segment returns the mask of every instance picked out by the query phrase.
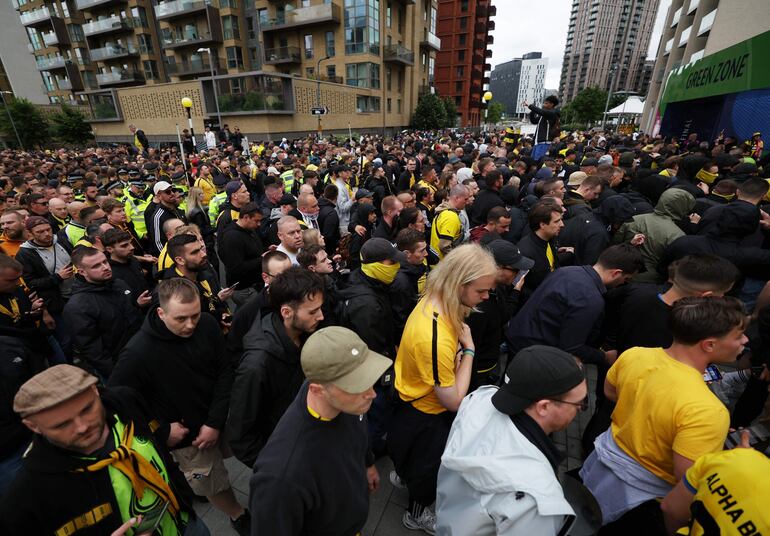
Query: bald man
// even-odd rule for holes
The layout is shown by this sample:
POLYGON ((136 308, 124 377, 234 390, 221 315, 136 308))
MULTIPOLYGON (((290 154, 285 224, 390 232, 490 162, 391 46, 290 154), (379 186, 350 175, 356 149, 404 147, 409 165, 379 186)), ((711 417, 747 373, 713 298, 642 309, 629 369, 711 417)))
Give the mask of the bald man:
POLYGON ((65 227, 69 221, 69 215, 67 203, 60 198, 54 197, 48 201, 49 215, 48 219, 52 226, 54 232, 56 233, 65 227))
POLYGON ((303 245, 302 230, 297 218, 288 215, 280 218, 277 223, 278 236, 280 243, 276 250, 285 253, 289 258, 294 266, 298 266, 297 255, 303 245))

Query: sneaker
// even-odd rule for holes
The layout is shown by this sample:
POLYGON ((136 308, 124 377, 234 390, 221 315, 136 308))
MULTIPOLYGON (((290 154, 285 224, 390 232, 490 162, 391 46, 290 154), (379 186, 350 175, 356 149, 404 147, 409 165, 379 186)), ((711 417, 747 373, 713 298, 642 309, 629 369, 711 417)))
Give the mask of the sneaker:
POLYGON ((389 474, 389 479, 392 485, 397 488, 401 489, 405 489, 407 486, 403 481, 398 475, 395 470, 391 470, 389 474))
POLYGON ((403 525, 408 529, 413 530, 421 530, 431 535, 435 535, 436 523, 436 517, 434 513, 431 509, 426 507, 420 516, 415 519, 409 511, 405 512, 402 521, 403 525))
POLYGON ((249 510, 244 510, 244 513, 240 517, 235 520, 231 520, 231 524, 234 530, 241 536, 250 536, 251 532, 251 516, 249 510))

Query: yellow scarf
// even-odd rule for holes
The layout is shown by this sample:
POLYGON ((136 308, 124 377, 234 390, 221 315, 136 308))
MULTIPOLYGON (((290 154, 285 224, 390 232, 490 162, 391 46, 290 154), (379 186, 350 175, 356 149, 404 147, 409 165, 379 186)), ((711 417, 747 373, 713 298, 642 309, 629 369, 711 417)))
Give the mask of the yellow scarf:
POLYGON ((550 244, 551 243, 547 243, 546 251, 546 255, 549 265, 550 270, 552 273, 555 269, 555 258, 553 250, 550 244))
POLYGON ((4 315, 9 316, 12 320, 14 324, 20 320, 21 316, 20 310, 18 302, 15 298, 10 298, 9 301, 11 309, 10 310, 4 306, 0 305, 0 313, 4 315))
POLYGON ((698 179, 707 184, 711 184, 714 182, 718 175, 713 173, 708 172, 704 169, 702 169, 696 174, 695 178, 698 179))
POLYGON ((134 433, 134 422, 128 422, 125 427, 119 444, 115 450, 110 453, 108 458, 98 461, 84 468, 80 468, 75 472, 95 472, 107 467, 112 466, 128 478, 137 497, 141 499, 148 487, 164 500, 169 502, 169 510, 175 517, 180 509, 178 501, 168 484, 152 464, 139 453, 132 448, 134 433))
POLYGON ((361 264, 361 269, 364 274, 387 285, 391 284, 395 278, 400 267, 399 262, 391 265, 386 265, 380 262, 376 262, 372 263, 361 264))

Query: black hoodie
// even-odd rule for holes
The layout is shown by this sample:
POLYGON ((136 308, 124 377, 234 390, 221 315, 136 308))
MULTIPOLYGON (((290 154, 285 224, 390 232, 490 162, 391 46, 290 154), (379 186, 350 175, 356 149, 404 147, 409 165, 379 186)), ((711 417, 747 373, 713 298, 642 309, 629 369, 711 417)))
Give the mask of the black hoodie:
POLYGON ((225 349, 225 341, 217 323, 211 315, 202 314, 195 330, 190 337, 184 338, 173 334, 160 319, 156 310, 151 310, 139 331, 128 343, 121 353, 109 382, 110 386, 122 385, 132 387, 144 396, 161 426, 159 432, 164 431, 167 437, 169 425, 174 422, 183 422, 190 432, 175 448, 187 447, 197 437, 200 427, 206 425, 221 431, 224 427, 228 413, 229 395, 233 380, 233 371, 225 349))
POLYGON ((90 283, 78 274, 72 289, 72 296, 64 308, 64 314, 68 321, 73 343, 73 357, 80 361, 79 365, 91 371, 95 371, 104 379, 109 377, 119 353, 126 343, 141 326, 142 318, 136 302, 137 297, 121 279, 113 279, 105 283, 90 283))
POLYGON ((283 414, 297 394, 305 378, 300 364, 300 350, 288 336, 280 316, 275 313, 270 313, 256 321, 243 340, 244 354, 236 370, 230 400, 230 410, 227 428, 229 444, 235 456, 250 468, 283 414))
MULTIPOLYGON (((108 513, 97 523, 85 526, 76 532, 78 536, 102 536, 112 534, 123 522, 111 482, 109 469, 105 468, 96 472, 74 473, 75 469, 81 468, 93 462, 52 445, 40 435, 36 435, 31 447, 25 456, 22 468, 0 506, 0 532, 4 535, 22 536, 59 534, 59 530, 73 520, 82 516, 102 505, 109 505, 108 513)), ((182 511, 189 513, 191 519, 197 517, 191 506, 192 497, 188 486, 165 446, 165 437, 151 432, 148 425, 150 418, 142 401, 133 390, 124 387, 99 391, 111 425, 114 421, 112 416, 117 414, 122 422, 134 421, 135 436, 151 440, 156 450, 162 459, 169 477, 167 481, 179 502, 182 511)))

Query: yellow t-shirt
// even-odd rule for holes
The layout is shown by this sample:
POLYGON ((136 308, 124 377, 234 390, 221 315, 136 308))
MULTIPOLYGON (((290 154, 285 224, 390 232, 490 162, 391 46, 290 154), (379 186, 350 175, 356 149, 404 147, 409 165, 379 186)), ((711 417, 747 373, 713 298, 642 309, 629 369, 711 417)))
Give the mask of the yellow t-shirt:
POLYGON ((706 536, 710 534, 735 535, 741 534, 754 535, 767 534, 770 529, 770 508, 767 501, 770 496, 770 459, 754 449, 738 448, 732 450, 704 455, 687 471, 684 481, 685 486, 695 494, 691 508, 692 518, 689 536, 706 536))
POLYGON ((430 247, 440 260, 444 257, 439 248, 439 239, 448 240, 453 242, 459 239, 463 235, 462 223, 457 213, 453 210, 449 209, 445 209, 438 213, 431 227, 431 236, 430 247))
POLYGON ((213 181, 210 177, 198 177, 195 181, 194 186, 203 190, 203 197, 202 201, 203 205, 208 206, 211 199, 217 193, 216 188, 213 181))
POLYGON ((418 303, 407 320, 395 363, 395 386, 402 400, 409 402, 417 409, 427 414, 439 414, 448 410, 439 402, 433 386, 449 387, 455 384, 455 358, 458 347, 458 337, 453 328, 442 318, 433 305, 423 298, 418 303))
POLYGON ((673 452, 691 460, 696 460, 702 455, 722 450, 729 426, 729 414, 726 408, 710 390, 697 370, 672 358, 661 348, 648 348, 634 347, 624 352, 608 371, 607 379, 618 391, 618 401, 612 416, 612 433, 617 444, 629 455, 654 474, 672 484, 676 484, 673 465, 673 452))

